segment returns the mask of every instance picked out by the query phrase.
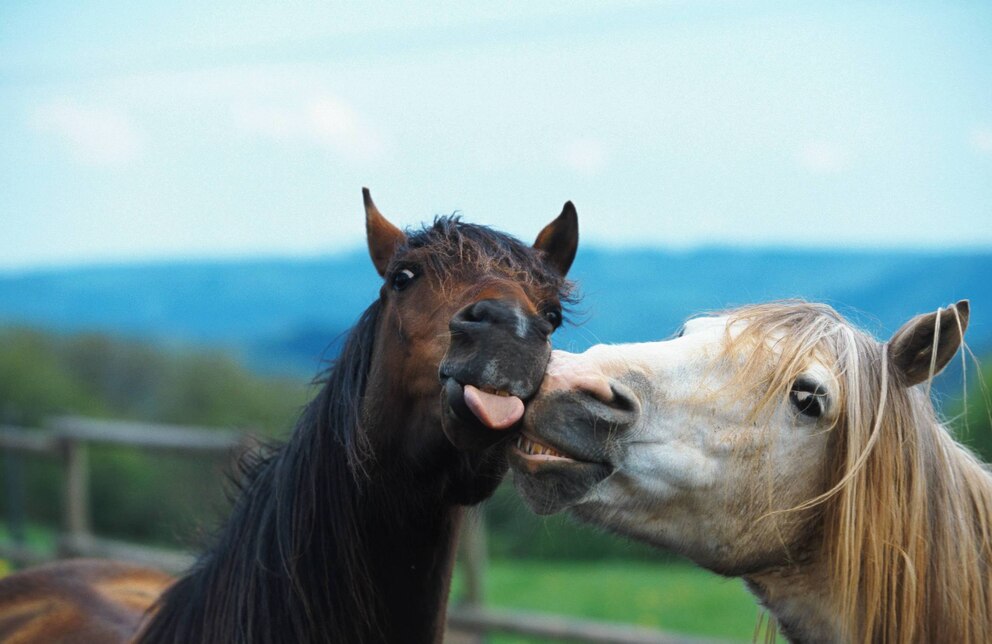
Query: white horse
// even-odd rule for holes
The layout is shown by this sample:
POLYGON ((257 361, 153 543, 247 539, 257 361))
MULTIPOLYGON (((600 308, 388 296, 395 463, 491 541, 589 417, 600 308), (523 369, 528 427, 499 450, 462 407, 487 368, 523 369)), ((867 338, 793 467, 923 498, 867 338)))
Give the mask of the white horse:
POLYGON ((826 305, 784 302, 751 306, 718 316, 692 319, 677 337, 663 342, 595 347, 580 355, 556 352, 538 397, 529 405, 524 432, 511 456, 517 488, 534 511, 547 514, 567 508, 580 519, 676 552, 721 575, 740 577, 776 619, 783 635, 796 642, 992 642, 992 475, 939 423, 929 396, 928 380, 945 367, 960 346, 970 311, 967 301, 912 319, 885 344, 856 329, 826 305))

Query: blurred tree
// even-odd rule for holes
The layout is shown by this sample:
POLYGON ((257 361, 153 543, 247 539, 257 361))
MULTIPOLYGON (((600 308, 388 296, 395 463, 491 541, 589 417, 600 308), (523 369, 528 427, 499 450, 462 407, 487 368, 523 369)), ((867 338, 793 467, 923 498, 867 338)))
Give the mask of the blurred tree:
POLYGON ((57 345, 52 342, 52 336, 33 330, 19 328, 0 331, 0 421, 29 425, 37 424, 46 416, 72 411, 76 413, 98 415, 108 413, 102 403, 90 394, 84 382, 64 368, 57 345))
MULTIPOLYGON (((272 437, 288 433, 307 394, 307 386, 287 379, 258 377, 220 352, 194 353, 188 349, 168 351, 132 341, 95 334, 65 336, 24 328, 0 329, 0 420, 29 427, 40 426, 48 415, 69 414, 245 429, 272 437)), ((93 528, 99 533, 130 539, 176 545, 188 543, 198 526, 210 526, 226 511, 224 467, 208 457, 177 457, 116 447, 94 446, 91 451, 92 462, 90 487, 93 528)), ((40 458, 27 458, 25 471, 28 494, 28 519, 52 525, 59 520, 60 478, 57 466, 40 458)))
POLYGON ((959 400, 950 401, 944 408, 952 410, 951 424, 957 438, 973 449, 985 462, 992 462, 992 396, 990 396, 989 385, 992 381, 992 355, 979 362, 981 366, 973 371, 968 369, 968 385, 963 397, 959 400))

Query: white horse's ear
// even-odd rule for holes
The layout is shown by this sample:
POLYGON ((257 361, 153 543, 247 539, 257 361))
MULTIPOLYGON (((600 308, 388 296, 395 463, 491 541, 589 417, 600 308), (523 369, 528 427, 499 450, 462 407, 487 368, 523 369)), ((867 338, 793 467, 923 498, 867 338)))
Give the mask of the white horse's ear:
POLYGON ((969 321, 970 309, 969 300, 961 300, 955 304, 933 313, 916 316, 901 327, 889 341, 889 357, 891 364, 900 375, 903 383, 907 387, 921 383, 940 372, 949 362, 960 346, 969 321))
POLYGON ((560 215, 543 229, 539 234, 533 246, 536 249, 544 251, 548 260, 558 271, 564 277, 571 266, 576 254, 578 241, 578 229, 577 212, 571 201, 566 201, 560 215))
POLYGON ((385 218, 379 211, 373 202, 368 188, 362 188, 366 217, 367 242, 371 258, 380 276, 384 276, 397 247, 407 240, 405 234, 385 218))

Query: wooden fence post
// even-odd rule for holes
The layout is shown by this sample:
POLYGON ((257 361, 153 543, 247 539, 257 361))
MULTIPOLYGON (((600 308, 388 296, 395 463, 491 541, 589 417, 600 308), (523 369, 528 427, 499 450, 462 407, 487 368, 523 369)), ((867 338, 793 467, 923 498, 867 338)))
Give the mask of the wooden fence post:
MULTIPOLYGON (((467 511, 462 522, 459 544, 460 564, 464 582, 464 590, 459 607, 473 612, 484 610, 484 587, 487 552, 484 516, 480 510, 467 511)), ((483 627, 460 631, 449 629, 444 640, 453 644, 483 644, 487 639, 488 629, 483 627)))
POLYGON ((65 484, 63 502, 63 535, 60 545, 61 556, 71 556, 79 553, 81 544, 90 534, 88 498, 89 494, 89 471, 87 446, 85 442, 72 438, 63 438, 62 444, 65 467, 65 484))
POLYGON ((3 449, 4 476, 6 492, 5 497, 8 528, 11 540, 16 548, 23 547, 26 539, 25 530, 25 485, 22 455, 12 449, 3 449))
POLYGON ((481 509, 468 517, 463 526, 462 540, 463 544, 463 559, 465 575, 465 603, 474 607, 483 607, 485 596, 485 579, 487 559, 487 546, 484 517, 481 509))
MULTIPOLYGON (((3 457, 5 490, 6 516, 10 538, 15 548, 20 549, 24 547, 26 539, 25 514, 26 501, 25 478, 23 463, 23 456, 20 451, 6 444, 3 449, 3 457)), ((0 410, 0 419, 5 427, 16 418, 16 413, 10 404, 6 404, 0 410)))

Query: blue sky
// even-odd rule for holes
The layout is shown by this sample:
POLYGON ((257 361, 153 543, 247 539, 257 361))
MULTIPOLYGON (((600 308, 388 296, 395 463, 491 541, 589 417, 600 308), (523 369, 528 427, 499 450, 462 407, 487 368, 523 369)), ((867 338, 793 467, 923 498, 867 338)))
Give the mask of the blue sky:
POLYGON ((571 198, 578 207, 584 244, 683 247, 710 245, 833 247, 992 248, 992 3, 699 2, 406 3, 165 3, 5 2, 0 7, 0 269, 167 258, 319 254, 357 247, 364 239, 360 187, 369 185, 381 209, 401 226, 453 211, 530 239, 571 198))

